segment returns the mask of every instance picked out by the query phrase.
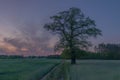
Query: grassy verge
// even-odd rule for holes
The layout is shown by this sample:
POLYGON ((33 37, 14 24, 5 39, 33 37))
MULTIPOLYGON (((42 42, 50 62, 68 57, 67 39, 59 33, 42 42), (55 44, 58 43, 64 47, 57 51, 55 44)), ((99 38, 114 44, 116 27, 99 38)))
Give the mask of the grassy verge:
POLYGON ((69 80, 69 64, 64 62, 60 64, 50 71, 47 75, 43 77, 44 78, 40 80, 69 80))

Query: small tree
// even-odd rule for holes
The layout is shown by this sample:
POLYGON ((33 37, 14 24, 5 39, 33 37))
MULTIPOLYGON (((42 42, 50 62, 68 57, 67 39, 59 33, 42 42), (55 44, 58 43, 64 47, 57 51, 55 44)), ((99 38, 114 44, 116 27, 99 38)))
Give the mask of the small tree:
POLYGON ((69 49, 70 51, 71 59, 71 63, 74 64, 76 63, 76 59, 75 50, 76 47, 82 49, 80 48, 87 47, 89 44, 90 43, 86 40, 90 37, 96 37, 97 35, 101 35, 101 31, 95 27, 96 25, 93 19, 92 21, 89 17, 85 17, 83 13, 82 13, 80 9, 76 8, 70 8, 69 10, 61 12, 54 16, 53 16, 49 18, 53 21, 44 25, 44 28, 53 32, 56 34, 58 34, 60 39, 58 43, 57 44, 56 48, 58 49, 60 48, 69 49))

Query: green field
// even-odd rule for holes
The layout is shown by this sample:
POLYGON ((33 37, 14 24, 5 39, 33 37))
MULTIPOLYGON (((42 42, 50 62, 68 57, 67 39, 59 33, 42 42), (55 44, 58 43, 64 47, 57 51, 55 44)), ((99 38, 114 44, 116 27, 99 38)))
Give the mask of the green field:
POLYGON ((118 60, 80 60, 82 61, 78 61, 76 65, 74 65, 70 66, 70 76, 71 80, 120 80, 120 61, 118 60))
POLYGON ((52 68, 57 64, 60 62, 57 60, 41 59, 0 59, 0 80, 40 80, 40 78, 41 78, 52 68))
POLYGON ((0 59, 0 80, 40 80, 41 78, 45 78, 41 80, 120 80, 120 60, 77 60, 77 64, 73 65, 70 64, 69 61, 66 61, 65 64, 61 64, 59 65, 61 66, 56 66, 58 64, 60 63, 60 60, 50 59, 0 59), (55 65, 57 69, 54 69, 55 65))

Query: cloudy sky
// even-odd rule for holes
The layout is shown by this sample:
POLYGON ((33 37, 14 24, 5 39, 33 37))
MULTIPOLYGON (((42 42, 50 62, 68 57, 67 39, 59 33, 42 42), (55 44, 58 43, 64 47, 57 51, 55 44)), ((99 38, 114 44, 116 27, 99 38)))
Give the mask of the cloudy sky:
POLYGON ((44 55, 55 54, 55 52, 53 52, 53 48, 58 39, 58 38, 52 35, 43 29, 43 25, 48 22, 49 22, 49 17, 52 16, 61 11, 67 10, 72 7, 76 7, 81 9, 85 15, 90 17, 91 18, 96 21, 97 27, 102 30, 102 32, 103 36, 96 39, 91 39, 92 43, 95 45, 99 43, 105 42, 106 43, 120 43, 120 4, 119 6, 120 2, 119 0, 0 0, 0 54, 5 54, 12 55, 10 54, 27 55, 44 55))

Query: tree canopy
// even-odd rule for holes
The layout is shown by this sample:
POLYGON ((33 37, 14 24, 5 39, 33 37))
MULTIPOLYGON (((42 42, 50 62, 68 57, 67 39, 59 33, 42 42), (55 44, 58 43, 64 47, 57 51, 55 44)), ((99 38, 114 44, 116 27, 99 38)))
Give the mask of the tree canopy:
POLYGON ((71 63, 75 64, 76 55, 74 54, 75 50, 73 49, 78 48, 87 48, 85 47, 90 46, 90 42, 88 41, 87 41, 89 37, 96 37, 97 35, 101 35, 101 30, 97 29, 96 26, 95 21, 89 18, 90 17, 85 17, 83 13, 79 8, 75 8, 73 7, 68 10, 60 12, 57 14, 49 18, 52 20, 50 23, 45 24, 44 28, 53 32, 56 34, 58 34, 60 39, 56 46, 56 49, 61 49, 59 48, 65 49, 63 48, 71 50, 70 51, 71 59, 71 63))

